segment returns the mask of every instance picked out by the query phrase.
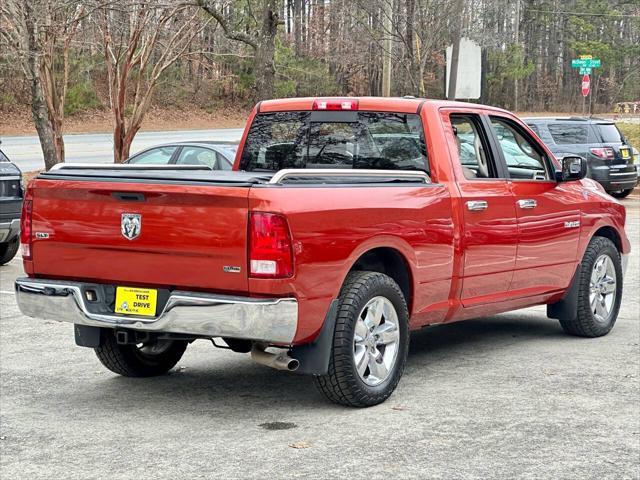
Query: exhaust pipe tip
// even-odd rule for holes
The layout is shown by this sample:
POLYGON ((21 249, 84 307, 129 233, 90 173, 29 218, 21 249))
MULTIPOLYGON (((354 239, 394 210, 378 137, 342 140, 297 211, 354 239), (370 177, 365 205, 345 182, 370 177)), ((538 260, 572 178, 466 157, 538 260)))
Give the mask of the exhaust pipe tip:
POLYGON ((289 358, 289 361, 287 365, 287 369, 290 371, 295 371, 299 368, 300 364, 299 360, 293 358, 289 358))
POLYGON ((255 362, 275 369, 293 371, 297 370, 300 365, 300 361, 294 358, 292 358, 285 352, 273 353, 265 351, 265 347, 261 345, 254 345, 251 351, 251 357, 255 362))

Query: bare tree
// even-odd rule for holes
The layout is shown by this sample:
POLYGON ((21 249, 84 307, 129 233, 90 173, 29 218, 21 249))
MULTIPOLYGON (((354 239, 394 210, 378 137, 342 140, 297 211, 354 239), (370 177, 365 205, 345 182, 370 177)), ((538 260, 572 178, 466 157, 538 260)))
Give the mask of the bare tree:
POLYGON ((278 0, 260 0, 260 19, 255 19, 258 24, 258 31, 252 34, 235 28, 234 23, 233 11, 230 6, 209 0, 195 0, 195 4, 199 6, 215 19, 222 28, 227 38, 241 42, 251 47, 254 53, 255 63, 255 101, 272 98, 274 95, 276 70, 275 65, 275 39, 277 34, 278 26, 283 23, 279 17, 280 5, 278 0))
POLYGON ((120 163, 128 158, 132 141, 139 130, 150 105, 153 92, 165 70, 186 54, 190 43, 206 25, 210 20, 201 20, 199 10, 186 5, 166 6, 154 6, 147 4, 132 3, 123 5, 110 5, 99 8, 93 16, 99 31, 107 71, 109 103, 113 115, 114 161, 120 163))
POLYGON ((63 136, 64 126, 64 108, 69 78, 69 50, 84 14, 84 7, 78 2, 52 2, 48 0, 21 1, 15 0, 7 0, 0 5, 0 39, 19 60, 23 72, 30 86, 32 115, 42 148, 46 170, 54 165, 64 161, 65 153, 63 136))

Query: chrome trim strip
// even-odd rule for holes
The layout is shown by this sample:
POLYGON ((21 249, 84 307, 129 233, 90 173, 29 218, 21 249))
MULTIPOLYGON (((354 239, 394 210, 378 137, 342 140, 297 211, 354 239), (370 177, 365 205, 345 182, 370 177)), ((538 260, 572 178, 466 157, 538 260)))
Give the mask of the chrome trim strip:
POLYGON ((7 176, 2 176, 0 177, 0 181, 19 181, 21 180, 21 176, 17 175, 11 175, 7 176))
POLYGON ((20 310, 26 316, 105 328, 125 328, 144 331, 178 333, 208 337, 225 337, 246 339, 279 344, 291 344, 295 336, 298 320, 298 304, 296 298, 255 298, 221 295, 184 291, 173 291, 160 315, 154 318, 132 317, 91 313, 86 307, 82 293, 83 283, 25 278, 18 278, 15 283, 16 300, 20 310))
POLYGON ((424 183, 431 183, 431 179, 426 173, 421 171, 389 170, 355 169, 283 169, 275 173, 269 182, 271 184, 279 184, 287 177, 295 176, 296 177, 342 177, 346 178, 361 177, 388 178, 403 178, 407 179, 420 180, 424 183))
POLYGON ((610 172, 609 175, 614 176, 631 176, 629 175, 636 176, 637 174, 637 172, 633 171, 635 172, 610 172))
POLYGON ((101 164, 83 163, 60 163, 53 166, 47 173, 62 170, 87 169, 100 170, 206 170, 210 171, 212 169, 207 166, 191 165, 161 164, 163 165, 153 164, 146 164, 142 165, 138 164, 121 164, 105 163, 101 164))

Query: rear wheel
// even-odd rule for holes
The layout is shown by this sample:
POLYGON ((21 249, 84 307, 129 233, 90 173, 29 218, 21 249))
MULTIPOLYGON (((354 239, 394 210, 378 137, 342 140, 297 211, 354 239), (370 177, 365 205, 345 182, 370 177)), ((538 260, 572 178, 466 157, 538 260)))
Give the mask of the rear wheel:
POLYGON ((354 272, 349 274, 342 288, 328 372, 324 375, 315 377, 316 386, 331 401, 348 406, 363 407, 375 405, 387 399, 397 386, 405 367, 409 343, 408 314, 405 298, 396 282, 384 274, 373 272, 354 272))
POLYGON ((4 265, 13 259, 18 251, 19 247, 19 238, 17 237, 11 241, 4 243, 0 243, 0 265, 4 265))
POLYGON ((628 189, 624 190, 615 192, 610 192, 610 195, 616 198, 624 198, 631 194, 633 190, 634 189, 628 189))
POLYGON ((187 345, 187 341, 165 340, 155 340, 145 343, 137 344, 118 344, 114 334, 106 334, 102 346, 94 349, 98 358, 103 365, 113 372, 123 376, 132 377, 147 377, 160 375, 165 373, 175 366, 185 352, 187 345))
POLYGON ((613 328, 619 311, 622 293, 622 271, 620 255, 616 247, 610 239, 602 237, 593 237, 585 253, 582 261, 578 289, 578 296, 577 313, 573 319, 559 319, 563 329, 569 334, 586 337, 596 337, 606 335, 613 328))

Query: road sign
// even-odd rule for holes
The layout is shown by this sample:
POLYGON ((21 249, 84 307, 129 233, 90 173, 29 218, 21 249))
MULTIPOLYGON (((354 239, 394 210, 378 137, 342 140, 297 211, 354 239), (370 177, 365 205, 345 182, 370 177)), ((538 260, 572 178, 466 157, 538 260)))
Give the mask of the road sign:
POLYGON ((589 95, 590 89, 590 78, 588 74, 584 74, 582 78, 581 88, 582 96, 585 97, 589 95))
POLYGON ((582 75, 585 74, 589 74, 589 76, 592 72, 592 68, 590 67, 582 67, 579 69, 579 73, 582 75))
POLYGON ((579 59, 584 60, 589 60, 593 58, 592 55, 579 55, 579 59))
POLYGON ((572 68, 601 68, 601 59, 573 59, 571 63, 572 68))

